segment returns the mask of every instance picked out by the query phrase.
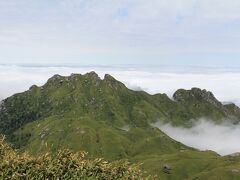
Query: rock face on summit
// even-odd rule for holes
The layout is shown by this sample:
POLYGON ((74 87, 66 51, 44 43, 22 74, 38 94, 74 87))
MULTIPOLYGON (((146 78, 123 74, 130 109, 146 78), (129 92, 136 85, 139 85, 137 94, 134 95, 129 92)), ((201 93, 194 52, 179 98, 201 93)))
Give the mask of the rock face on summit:
POLYGON ((214 105, 215 106, 221 106, 221 103, 216 99, 212 93, 204 89, 205 90, 202 90, 198 88, 191 88, 193 89, 189 90, 180 89, 175 92, 173 96, 175 100, 180 102, 189 101, 205 101, 210 103, 214 105))
POLYGON ((223 105, 221 102, 216 99, 212 92, 210 92, 206 90, 202 90, 198 88, 192 88, 191 90, 187 90, 181 89, 177 90, 174 94, 173 97, 176 102, 178 102, 184 106, 189 109, 190 108, 196 112, 200 112, 201 111, 206 113, 207 114, 202 114, 202 117, 208 117, 208 114, 215 112, 214 115, 216 117, 212 118, 217 121, 218 121, 229 118, 235 122, 239 121, 239 115, 240 109, 234 104, 223 105))

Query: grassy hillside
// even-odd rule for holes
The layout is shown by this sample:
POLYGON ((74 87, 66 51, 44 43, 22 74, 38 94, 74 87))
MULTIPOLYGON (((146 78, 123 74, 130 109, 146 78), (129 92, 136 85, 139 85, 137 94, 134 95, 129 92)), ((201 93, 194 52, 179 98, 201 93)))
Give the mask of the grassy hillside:
POLYGON ((120 128, 104 122, 93 121, 87 118, 82 118, 78 119, 72 118, 61 118, 57 117, 51 117, 30 123, 24 126, 14 133, 14 141, 16 146, 32 153, 36 154, 50 150, 54 152, 60 149, 68 148, 76 151, 81 150, 87 151, 92 156, 98 157, 102 156, 108 159, 119 159, 134 156, 139 154, 160 153, 158 154, 167 153, 172 153, 187 148, 187 147, 171 139, 156 128, 147 127, 149 128, 127 127, 129 129, 120 128))
POLYGON ((216 153, 212 152, 203 152, 188 150, 184 150, 186 151, 182 151, 175 153, 171 154, 153 155, 155 154, 144 156, 137 156, 130 160, 133 162, 143 162, 143 168, 150 174, 158 174, 157 179, 172 180, 180 180, 184 179, 193 180, 236 180, 240 179, 240 156, 233 156, 219 157, 216 153), (165 170, 164 167, 166 166, 170 167, 170 170, 165 170))
POLYGON ((165 179, 185 179, 193 177, 203 177, 210 176, 211 172, 218 173, 224 177, 232 178, 239 177, 237 172, 239 159, 235 157, 233 162, 227 158, 223 158, 212 152, 200 152, 175 141, 162 132, 158 129, 152 127, 151 124, 158 121, 171 123, 176 126, 185 126, 190 127, 193 122, 203 117, 207 118, 217 123, 227 119, 234 123, 238 123, 240 116, 240 109, 233 104, 224 105, 216 99, 212 93, 207 91, 196 88, 189 90, 179 89, 174 95, 174 101, 163 94, 150 95, 142 91, 134 91, 130 90, 123 84, 109 75, 105 75, 104 79, 100 79, 96 73, 92 72, 84 75, 74 74, 67 77, 56 75, 49 79, 47 83, 41 87, 33 86, 27 91, 22 93, 16 94, 4 100, 0 106, 0 133, 7 135, 8 141, 12 143, 15 148, 25 151, 33 155, 37 155, 48 152, 57 153, 59 150, 70 149, 75 152, 82 151, 88 152, 90 158, 103 157, 109 161, 127 159, 133 162, 144 162, 142 167, 150 173, 155 174, 165 179))

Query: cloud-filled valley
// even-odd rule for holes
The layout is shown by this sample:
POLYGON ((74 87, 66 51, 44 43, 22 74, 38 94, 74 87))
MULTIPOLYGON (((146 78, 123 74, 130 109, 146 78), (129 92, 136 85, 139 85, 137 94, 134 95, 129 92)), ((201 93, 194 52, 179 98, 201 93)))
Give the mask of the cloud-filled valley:
MULTIPOLYGON (((90 66, 75 67, 71 66, 20 66, 14 65, 10 66, 6 65, 0 65, 0 99, 3 99, 13 94, 27 90, 31 85, 35 84, 39 86, 43 85, 47 80, 49 78, 55 74, 65 75, 69 75, 72 73, 79 73, 83 74, 92 71, 96 71, 102 79, 106 73, 110 74, 120 81, 124 82, 128 88, 136 90, 144 90, 151 94, 160 93, 167 93, 170 98, 176 90, 180 88, 189 89, 193 87, 197 87, 208 90, 213 92, 216 98, 225 103, 230 102, 234 102, 240 106, 240 95, 239 97, 240 87, 239 81, 240 77, 240 70, 216 69, 211 69, 191 67, 174 67, 161 66, 153 68, 149 67, 134 67, 130 66, 116 67, 108 67, 100 66, 96 67, 90 66)), ((216 125, 204 120, 202 120, 191 129, 177 128, 167 124, 164 125, 158 124, 159 128, 171 137, 187 145, 203 150, 209 149, 217 152, 222 155, 229 154, 240 151, 239 139, 240 135, 240 125, 235 126, 227 124, 216 125)))
POLYGON ((215 124, 212 122, 205 119, 201 119, 191 128, 185 128, 175 127, 170 124, 165 124, 157 123, 152 126, 157 127, 172 138, 184 144, 204 151, 207 150, 211 150, 216 152, 220 154, 221 155, 228 155, 236 152, 240 152, 240 146, 239 142, 240 132, 240 125, 234 125, 230 123, 215 124))

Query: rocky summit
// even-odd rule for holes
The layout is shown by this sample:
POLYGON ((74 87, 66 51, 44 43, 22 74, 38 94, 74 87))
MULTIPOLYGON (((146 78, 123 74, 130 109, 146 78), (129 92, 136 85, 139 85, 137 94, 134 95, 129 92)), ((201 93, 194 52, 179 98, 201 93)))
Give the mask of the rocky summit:
POLYGON ((39 87, 35 85, 31 86, 29 90, 12 96, 2 101, 0 105, 0 133, 6 135, 8 140, 13 146, 21 151, 27 151, 34 155, 41 153, 50 151, 54 153, 61 149, 70 149, 74 151, 84 151, 88 152, 90 157, 103 157, 110 161, 115 160, 127 159, 133 162, 138 162, 143 163, 142 168, 150 174, 157 175, 158 178, 169 179, 209 179, 213 178, 212 174, 216 174, 220 177, 233 178, 240 179, 240 174, 236 170, 240 169, 240 160, 239 156, 221 157, 212 151, 202 152, 177 142, 169 137, 157 128, 152 127, 152 124, 157 122, 166 123, 170 123, 175 126, 191 127, 193 123, 204 117, 205 118, 216 123, 227 121, 234 124, 239 122, 240 118, 240 110, 236 105, 232 104, 225 105, 218 101, 211 92, 197 88, 193 88, 190 90, 181 89, 176 91, 171 99, 165 94, 159 94, 151 95, 143 91, 134 91, 129 89, 123 84, 110 75, 106 75, 102 80, 94 71, 83 75, 79 74, 73 74, 69 76, 65 76, 55 75, 46 82, 43 86, 39 87))

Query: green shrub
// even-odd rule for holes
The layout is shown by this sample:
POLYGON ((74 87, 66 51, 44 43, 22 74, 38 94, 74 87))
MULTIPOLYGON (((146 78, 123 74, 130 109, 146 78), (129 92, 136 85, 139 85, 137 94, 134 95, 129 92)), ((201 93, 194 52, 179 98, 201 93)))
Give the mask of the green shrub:
POLYGON ((74 153, 68 150, 59 151, 57 154, 52 154, 48 153, 35 157, 36 156, 31 156, 27 153, 19 154, 14 150, 5 142, 4 137, 0 137, 0 179, 126 179, 130 180, 139 179, 143 179, 144 175, 141 171, 138 165, 131 165, 125 161, 108 162, 102 159, 87 159, 85 152, 74 153))

